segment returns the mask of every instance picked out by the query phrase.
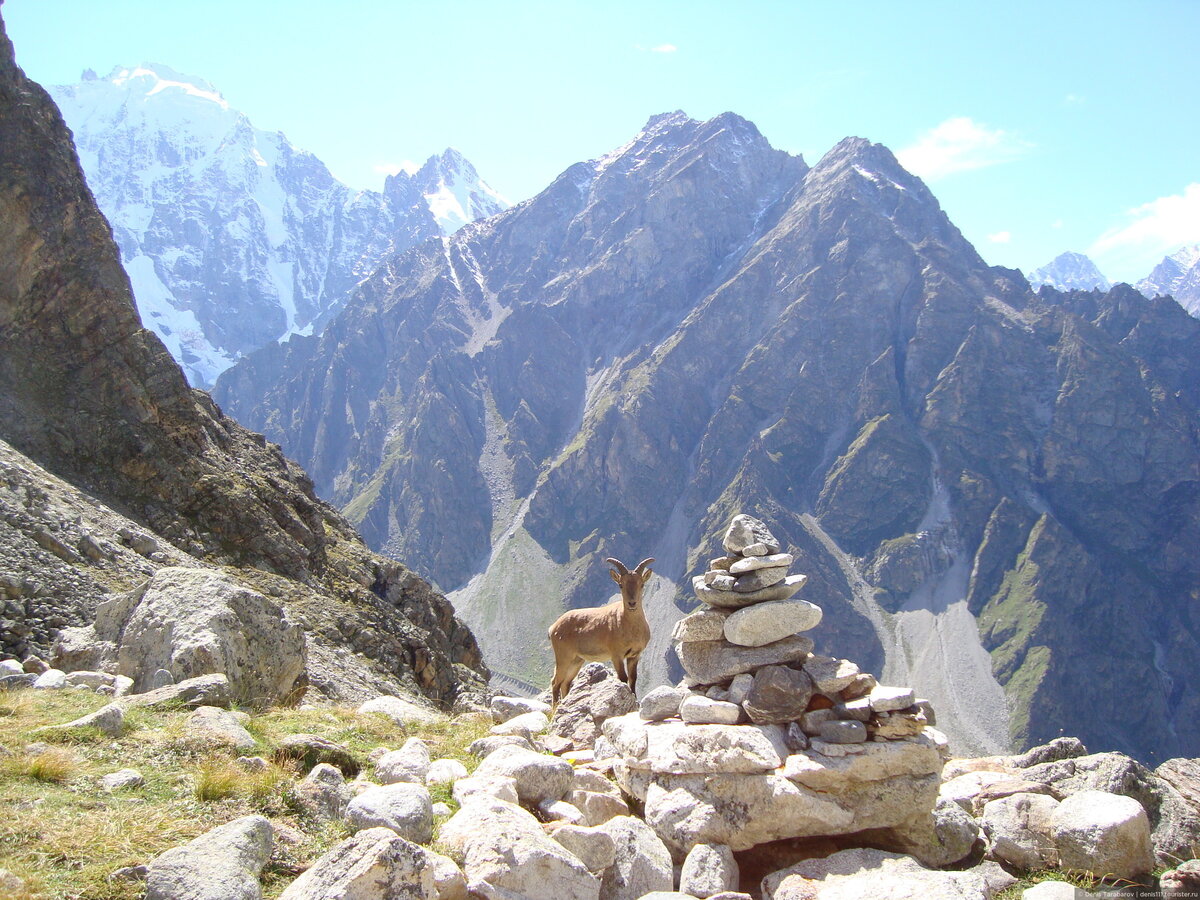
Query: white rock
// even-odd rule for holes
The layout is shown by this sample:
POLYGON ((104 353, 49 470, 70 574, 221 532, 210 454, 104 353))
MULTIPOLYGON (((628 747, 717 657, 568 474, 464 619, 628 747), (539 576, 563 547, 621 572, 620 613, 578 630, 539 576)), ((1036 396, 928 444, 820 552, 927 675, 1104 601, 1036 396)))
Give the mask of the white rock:
POLYGON ((607 794, 619 798, 621 794, 618 786, 601 772, 589 767, 578 767, 575 771, 575 789, 607 794))
POLYGON ((724 621, 730 615, 728 611, 705 607, 693 612, 682 618, 675 624, 672 634, 673 642, 709 641, 722 639, 724 621))
POLYGON ((911 857, 878 850, 858 848, 838 852, 822 859, 810 859, 768 876, 763 880, 763 894, 773 900, 822 900, 885 897, 901 900, 988 900, 994 893, 989 872, 972 870, 957 872, 946 872, 927 869, 911 857))
POLYGON ((638 818, 630 816, 615 817, 597 828, 612 837, 615 851, 613 864, 603 873, 600 897, 604 900, 638 900, 646 894, 656 891, 671 891, 673 886, 673 872, 671 856, 663 842, 647 824, 638 818))
POLYGON ((261 815, 251 815, 234 820, 211 830, 184 845, 167 851, 148 863, 145 900, 260 900, 262 895, 259 877, 273 850, 274 836, 270 821, 261 815))
POLYGON ((422 785, 407 783, 394 783, 365 790, 349 802, 346 811, 346 822, 355 830, 379 827, 389 828, 401 836, 416 843, 425 843, 431 840, 433 825, 432 803, 428 790, 422 785))
POLYGON ((452 790, 453 797, 460 805, 464 805, 471 797, 479 795, 490 797, 518 805, 519 799, 516 786, 516 779, 509 776, 494 775, 496 776, 470 776, 455 781, 452 790))
POLYGON ((538 804, 537 808, 546 822, 563 822, 574 825, 592 824, 585 822, 582 812, 574 805, 564 800, 545 800, 538 804))
POLYGON ((17 660, 11 659, 0 660, 0 675, 21 675, 25 674, 24 666, 17 660))
POLYGON ((74 687, 85 687, 92 690, 96 690, 102 687, 114 687, 117 676, 103 672, 81 670, 67 673, 66 680, 68 685, 74 687))
POLYGON ((975 799, 988 785, 1011 781, 1014 776, 1008 773, 984 770, 964 773, 946 781, 940 786, 939 797, 956 803, 970 814, 975 815, 975 799))
POLYGON ((477 777, 508 776, 515 779, 518 795, 522 803, 536 805, 544 800, 560 800, 574 785, 574 770, 570 763, 552 756, 509 745, 500 747, 483 759, 473 774, 477 777))
POLYGON ((550 711, 550 705, 533 698, 525 698, 497 696, 490 701, 490 710, 495 724, 501 724, 516 716, 532 712, 539 712, 548 715, 550 711))
POLYGON ((545 712, 533 711, 514 716, 502 723, 491 727, 490 732, 497 735, 514 735, 541 734, 549 728, 549 720, 545 712))
POLYGON ((1067 796, 1052 813, 1051 823, 1055 846, 1059 853, 1060 865, 1064 869, 1108 874, 1120 878, 1132 878, 1152 871, 1155 861, 1151 841, 1149 821, 1144 808, 1133 798, 1101 791, 1088 790, 1067 796))
POLYGON ((1052 818, 1060 802, 1049 796, 1035 793, 1019 793, 989 801, 983 808, 981 825, 989 841, 988 857, 1019 869, 1028 870, 1054 867, 1059 863, 1052 830, 1052 818))
POLYGON ((253 750, 257 745, 257 741, 243 726, 235 714, 227 710, 210 706, 201 706, 189 715, 185 723, 187 730, 187 738, 207 744, 231 747, 240 751, 253 750))
POLYGON ((581 813, 581 824, 589 826, 600 825, 612 818, 631 814, 628 806, 623 800, 611 794, 576 789, 567 794, 566 801, 581 813))
POLYGON ((682 702, 690 693, 686 688, 665 685, 654 688, 641 699, 639 706, 639 713, 642 718, 651 721, 658 721, 677 716, 682 702))
POLYGON ((739 883, 740 871, 731 849, 727 845, 699 843, 689 851, 683 863, 680 875, 680 892, 699 898, 706 898, 725 891, 736 891, 739 883))
POLYGON ((599 828, 568 825, 553 830, 552 838, 582 862, 592 874, 598 875, 611 866, 615 858, 615 845, 612 837, 599 828))
POLYGON ((440 828, 439 841, 463 859, 463 872, 471 886, 487 884, 501 893, 492 895, 527 900, 599 900, 600 882, 576 856, 545 834, 537 820, 529 813, 517 806, 494 799, 475 796, 440 828))
POLYGON ((144 777, 137 770, 126 768, 107 774, 100 779, 100 784, 105 790, 110 792, 138 787, 144 785, 144 777))
POLYGON ((912 706, 915 702, 915 694, 912 688, 893 687, 878 685, 868 695, 871 708, 876 712, 883 712, 902 709, 912 706))
POLYGON ((378 827, 363 830, 343 841, 319 858, 280 894, 280 900, 389 900, 395 898, 430 900, 439 896, 435 884, 435 865, 430 852, 399 836, 389 829, 378 827))
POLYGON ((779 553, 780 545, 764 522, 747 514, 738 514, 732 519, 723 536, 722 543, 725 550, 732 554, 741 554, 753 550, 768 553, 779 553), (756 545, 763 544, 761 548, 756 545))
POLYGON ((35 733, 43 733, 63 732, 77 728, 94 728, 110 737, 119 737, 124 727, 124 711, 119 703, 110 703, 100 709, 65 724, 45 727, 37 729, 35 733))
POLYGON ((423 705, 398 697, 386 695, 365 702, 358 707, 357 712, 365 714, 375 713, 384 715, 401 725, 415 725, 436 724, 445 720, 444 715, 423 705))
POLYGON ((749 673, 743 673, 734 677, 731 682, 727 694, 727 701, 740 706, 743 703, 753 687, 754 679, 753 675, 749 673))
POLYGON ((606 735, 631 767, 664 774, 759 773, 774 771, 788 757, 782 730, 776 726, 703 724, 689 725, 679 722, 646 723, 633 714, 608 720, 605 724, 606 735), (641 728, 629 727, 635 723, 641 728))
POLYGON ((426 780, 426 785, 451 784, 468 776, 468 772, 464 764, 457 759, 441 758, 431 762, 427 771, 426 780))
POLYGON ((743 710, 736 704, 690 693, 682 702, 679 709, 679 714, 683 721, 690 724, 736 724, 741 717, 743 710))
POLYGON ((340 770, 336 767, 327 763, 318 763, 294 789, 297 798, 317 819, 336 820, 342 817, 353 794, 340 770))
POLYGON ((740 609, 730 615, 724 625, 724 638, 734 644, 750 647, 760 647, 813 628, 822 620, 821 608, 803 599, 791 599, 764 602, 740 609))
POLYGON ((860 673, 859 667, 848 660, 814 655, 805 660, 803 668, 812 679, 817 690, 822 693, 834 695, 849 686, 860 673))
POLYGON ((733 575, 738 575, 763 568, 784 567, 790 566, 794 561, 793 555, 785 553, 776 553, 763 555, 748 555, 744 558, 732 563, 728 571, 733 575))
POLYGON ((135 690, 146 690, 144 680, 158 669, 167 669, 177 682, 204 674, 225 674, 234 700, 250 705, 293 700, 306 664, 305 629, 278 604, 231 575, 215 569, 164 567, 138 588, 98 605, 94 628, 97 638, 115 643, 118 673, 135 679, 135 690))
POLYGON ((428 746, 422 739, 414 737, 408 739, 401 749, 389 752, 380 757, 375 766, 376 777, 381 784, 391 784, 405 782, 424 785, 431 766, 431 759, 428 746))
POLYGON ((68 685, 66 673, 57 669, 49 669, 38 676, 33 683, 33 688, 41 690, 50 689, 54 690, 66 688, 68 685))

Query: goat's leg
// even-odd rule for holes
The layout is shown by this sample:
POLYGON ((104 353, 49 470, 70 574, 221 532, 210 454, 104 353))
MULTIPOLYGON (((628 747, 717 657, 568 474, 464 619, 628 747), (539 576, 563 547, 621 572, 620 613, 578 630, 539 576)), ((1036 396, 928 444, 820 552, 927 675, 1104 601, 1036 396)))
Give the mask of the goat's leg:
POLYGON ((611 660, 616 674, 621 682, 627 683, 628 679, 623 657, 619 655, 614 655, 611 660))
POLYGON ((632 654, 625 661, 628 674, 628 687, 636 698, 636 689, 637 671, 640 654, 632 654))
POLYGON ((576 657, 556 669, 554 694, 556 698, 552 706, 556 707, 558 702, 566 697, 576 676, 582 667, 583 659, 576 657), (558 676, 561 671, 561 678, 558 676))

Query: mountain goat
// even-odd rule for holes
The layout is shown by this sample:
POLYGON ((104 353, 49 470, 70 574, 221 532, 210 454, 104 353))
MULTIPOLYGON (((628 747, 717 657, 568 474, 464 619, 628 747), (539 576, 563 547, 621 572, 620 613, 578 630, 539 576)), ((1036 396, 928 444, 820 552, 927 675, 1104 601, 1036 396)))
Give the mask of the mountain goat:
POLYGON ((552 690, 552 702, 554 706, 565 696, 584 662, 610 660, 619 679, 635 692, 638 660, 650 637, 650 631, 642 604, 643 589, 653 571, 647 567, 655 559, 647 558, 631 571, 617 559, 609 558, 605 561, 614 567, 609 573, 621 590, 621 598, 601 607, 570 610, 559 617, 548 631, 555 659, 555 668, 552 690))

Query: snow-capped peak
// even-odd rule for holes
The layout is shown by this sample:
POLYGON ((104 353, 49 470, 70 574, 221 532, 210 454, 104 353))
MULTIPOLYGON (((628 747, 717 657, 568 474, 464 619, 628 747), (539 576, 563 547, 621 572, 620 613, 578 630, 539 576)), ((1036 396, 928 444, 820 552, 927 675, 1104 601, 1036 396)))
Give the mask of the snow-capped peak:
POLYGON ((147 97, 166 91, 180 91, 187 95, 215 103, 224 109, 228 109, 228 103, 210 83, 202 79, 181 74, 167 66, 156 63, 144 63, 132 69, 120 67, 115 67, 106 80, 119 87, 128 87, 131 91, 140 89, 147 97))
POLYGON ((432 155, 412 177, 413 184, 420 190, 443 233, 449 235, 469 222, 496 214, 508 208, 511 204, 479 177, 473 165, 455 148, 447 148, 443 153, 432 155))
POLYGON ((1107 290, 1112 286, 1110 281, 1103 275, 1093 261, 1084 254, 1069 251, 1061 254, 1048 264, 1030 272, 1028 276, 1029 283, 1035 290, 1043 285, 1049 285, 1060 290, 1107 290))

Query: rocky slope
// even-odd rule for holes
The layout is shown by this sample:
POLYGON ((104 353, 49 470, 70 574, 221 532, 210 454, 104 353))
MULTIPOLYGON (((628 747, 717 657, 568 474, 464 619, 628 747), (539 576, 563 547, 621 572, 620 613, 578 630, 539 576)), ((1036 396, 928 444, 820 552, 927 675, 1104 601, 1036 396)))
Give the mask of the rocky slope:
POLYGON ((62 118, 48 95, 16 67, 11 44, 4 36, 0 42, 0 428, 3 467, 0 513, 4 533, 6 654, 44 653, 60 627, 88 618, 105 592, 128 587, 158 566, 181 563, 224 567, 295 607, 317 644, 352 648, 378 684, 421 691, 444 705, 478 686, 485 675, 474 639, 443 599, 401 565, 371 555, 342 516, 315 497, 310 479, 274 446, 222 415, 206 393, 192 390, 158 338, 141 327, 112 234, 89 191, 62 118), (54 589, 56 614, 45 616, 46 587, 54 589))
POLYGON ((1035 290, 1043 285, 1049 285, 1060 290, 1107 290, 1113 285, 1099 270, 1091 259, 1085 255, 1074 252, 1064 252, 1046 265, 1032 271, 1027 276, 1030 284, 1035 290))
POLYGON ((453 149, 432 158, 415 174, 401 172, 387 178, 383 192, 355 191, 335 179, 318 158, 292 145, 282 133, 259 130, 209 83, 152 63, 132 68, 118 67, 103 79, 88 71, 81 82, 49 89, 73 133, 88 182, 113 228, 143 321, 163 340, 194 386, 207 387, 236 358, 267 343, 319 329, 340 306, 348 290, 373 270, 383 256, 501 210, 508 205, 480 179, 471 164, 453 149))
POLYGON ((989 267, 943 214, 932 194, 881 146, 847 138, 813 167, 773 149, 751 124, 729 113, 702 123, 677 113, 655 117, 633 141, 605 157, 569 168, 542 194, 499 216, 389 259, 323 334, 252 356, 225 374, 215 392, 223 408, 282 443, 375 545, 440 583, 479 634, 493 669, 545 685, 550 671, 544 629, 563 608, 598 603, 609 594, 603 558, 657 558, 646 602, 654 637, 641 666, 648 685, 679 675, 665 638, 690 601, 680 588, 706 567, 702 542, 740 509, 766 519, 811 580, 805 595, 825 608, 820 643, 933 700, 960 753, 1031 745, 1066 730, 1096 746, 1154 759, 1200 747, 1189 658, 1196 650, 1197 544, 1200 475, 1194 369, 1198 325, 1170 301, 1150 302, 1121 286, 1106 294, 1033 295, 1020 273, 989 267))
POLYGON ((1200 315, 1200 244, 1184 247, 1163 259, 1146 278, 1138 282, 1136 286, 1146 297, 1171 296, 1193 315, 1200 315))

